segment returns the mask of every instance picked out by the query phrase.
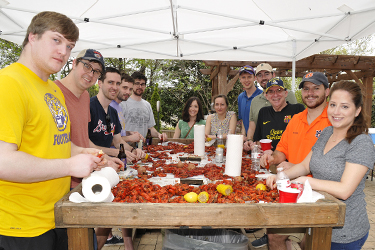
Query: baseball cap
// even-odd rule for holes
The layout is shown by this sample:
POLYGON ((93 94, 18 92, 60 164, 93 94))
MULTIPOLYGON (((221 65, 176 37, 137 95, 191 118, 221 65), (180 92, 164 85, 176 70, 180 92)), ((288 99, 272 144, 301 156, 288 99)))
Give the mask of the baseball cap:
POLYGON ((303 86, 304 82, 311 82, 316 85, 320 85, 322 84, 327 88, 329 88, 329 83, 327 78, 323 73, 319 72, 309 72, 304 76, 302 81, 301 82, 299 86, 299 88, 300 90, 303 86))
POLYGON ((239 71, 239 75, 240 75, 244 72, 255 75, 255 71, 253 67, 248 65, 246 65, 242 67, 239 71))
POLYGON ((103 57, 101 53, 93 49, 86 49, 84 50, 83 50, 78 54, 76 58, 79 59, 83 59, 91 61, 96 61, 101 64, 103 72, 105 71, 105 65, 103 57))
POLYGON ((267 71, 268 72, 272 72, 273 70, 273 69, 270 64, 266 63, 262 63, 260 64, 256 67, 256 71, 255 72, 257 73, 263 70, 267 71))
POLYGON ((278 86, 282 88, 282 89, 286 89, 286 87, 284 85, 283 81, 281 79, 273 78, 271 79, 267 82, 265 93, 266 92, 267 92, 270 87, 274 86, 278 86))

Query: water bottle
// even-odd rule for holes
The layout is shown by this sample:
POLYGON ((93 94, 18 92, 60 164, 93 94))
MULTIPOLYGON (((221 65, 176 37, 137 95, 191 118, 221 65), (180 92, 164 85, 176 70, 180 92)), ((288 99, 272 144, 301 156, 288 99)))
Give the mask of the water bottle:
POLYGON ((215 161, 217 163, 223 163, 223 148, 219 147, 218 146, 216 150, 215 161))
POLYGON ((224 149, 225 148, 224 143, 222 131, 220 128, 217 133, 217 147, 219 147, 224 149))
POLYGON ((261 170, 260 169, 260 150, 258 145, 254 145, 254 147, 252 151, 251 152, 252 168, 252 170, 257 171, 261 170))
POLYGON ((284 172, 282 167, 278 167, 277 170, 276 182, 277 188, 278 190, 286 188, 288 188, 292 185, 291 184, 289 177, 284 172))

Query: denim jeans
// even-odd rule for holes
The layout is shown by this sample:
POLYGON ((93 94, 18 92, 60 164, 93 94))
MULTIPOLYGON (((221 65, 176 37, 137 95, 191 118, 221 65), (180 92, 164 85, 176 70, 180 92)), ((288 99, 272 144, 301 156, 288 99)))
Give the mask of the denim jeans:
POLYGON ((366 241, 368 237, 369 233, 367 233, 364 237, 356 241, 349 243, 336 243, 332 242, 331 245, 331 250, 361 250, 362 247, 366 241))

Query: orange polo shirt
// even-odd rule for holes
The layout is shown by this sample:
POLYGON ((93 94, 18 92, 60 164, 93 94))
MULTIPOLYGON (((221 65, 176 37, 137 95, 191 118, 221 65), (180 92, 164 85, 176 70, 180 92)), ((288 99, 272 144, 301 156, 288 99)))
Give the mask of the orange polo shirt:
POLYGON ((307 109, 293 116, 286 128, 276 148, 276 150, 284 153, 288 161, 294 164, 301 163, 311 150, 312 146, 314 145, 324 128, 332 125, 328 119, 327 112, 328 105, 327 105, 320 116, 319 116, 309 125, 307 121, 307 109))

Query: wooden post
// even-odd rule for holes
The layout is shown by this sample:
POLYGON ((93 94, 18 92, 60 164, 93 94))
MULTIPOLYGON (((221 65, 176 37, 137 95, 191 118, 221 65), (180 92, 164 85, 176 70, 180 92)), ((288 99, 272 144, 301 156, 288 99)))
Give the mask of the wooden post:
POLYGON ((367 117, 368 124, 367 127, 371 127, 371 121, 372 105, 372 101, 373 83, 373 78, 372 76, 370 77, 364 77, 363 80, 363 88, 362 88, 364 91, 364 113, 367 117))
POLYGON ((305 250, 312 250, 329 249, 331 248, 331 244, 332 228, 328 227, 326 228, 307 228, 306 233, 306 239, 305 250))
POLYGON ((93 241, 93 229, 91 228, 69 228, 67 229, 68 239, 68 249, 70 250, 74 250, 78 249, 83 250, 94 250, 93 241))
POLYGON ((221 65, 220 68, 218 75, 218 94, 222 94, 227 95, 227 83, 228 75, 227 77, 228 71, 228 66, 224 65, 225 66, 221 65))

